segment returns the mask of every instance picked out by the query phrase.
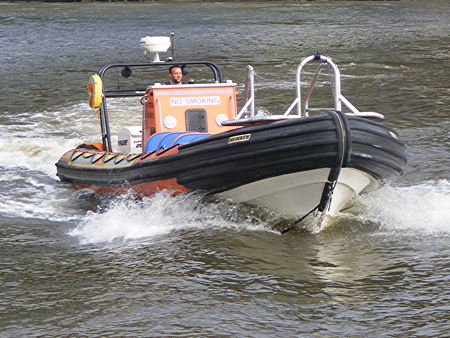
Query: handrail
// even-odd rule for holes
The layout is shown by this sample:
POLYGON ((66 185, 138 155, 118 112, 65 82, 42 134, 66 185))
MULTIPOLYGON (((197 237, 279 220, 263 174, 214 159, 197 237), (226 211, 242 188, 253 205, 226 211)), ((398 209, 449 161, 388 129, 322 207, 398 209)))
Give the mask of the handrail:
POLYGON ((310 84, 307 90, 305 95, 305 99, 304 108, 305 116, 306 116, 310 115, 308 113, 309 101, 311 97, 312 93, 315 88, 318 79, 322 70, 329 66, 325 63, 321 63, 318 67, 314 76, 311 80, 310 84))
POLYGON ((340 76, 340 72, 336 64, 329 57, 323 56, 318 53, 305 58, 304 58, 299 65, 297 69, 296 77, 297 87, 297 114, 301 117, 303 112, 308 117, 307 111, 308 103, 316 82, 321 71, 327 65, 334 73, 334 86, 333 90, 334 104, 334 110, 341 111, 341 95, 340 76), (309 95, 307 95, 307 101, 305 100, 306 107, 302 113, 301 86, 301 72, 304 66, 312 60, 317 61, 322 61, 324 64, 320 65, 310 85, 309 90, 309 95))
POLYGON ((107 97, 103 96, 101 106, 99 110, 100 114, 100 120, 102 136, 102 140, 103 146, 106 151, 111 152, 113 151, 112 147, 112 143, 111 141, 109 124, 107 107, 106 102, 106 98, 107 97))
POLYGON ((352 113, 356 114, 360 114, 360 111, 354 106, 342 95, 340 96, 340 100, 352 113))
POLYGON ((102 67, 98 73, 102 79, 107 70, 112 68, 135 67, 141 68, 142 67, 172 66, 177 65, 177 66, 186 65, 203 65, 208 67, 212 70, 214 77, 214 82, 222 83, 222 75, 220 70, 218 66, 212 62, 206 61, 200 61, 196 62, 188 61, 180 61, 178 62, 158 62, 144 63, 122 64, 112 64, 102 67))
POLYGON ((290 113, 293 109, 298 103, 298 97, 294 99, 294 100, 288 108, 283 115, 287 116, 287 115, 291 114, 290 113))
POLYGON ((304 58, 298 66, 296 76, 296 97, 284 114, 288 116, 295 106, 297 106, 297 114, 300 118, 303 115, 308 116, 310 112, 318 112, 341 111, 343 105, 353 114, 375 119, 381 120, 385 117, 382 114, 374 112, 361 112, 347 99, 341 94, 341 78, 339 69, 330 57, 323 56, 317 53, 317 54, 304 58), (324 68, 328 68, 333 72, 334 78, 332 90, 333 95, 334 107, 330 108, 309 108, 309 102, 321 72, 324 68), (304 99, 304 105, 302 108, 301 87, 301 73, 305 65, 312 61, 323 61, 318 67, 307 89, 304 99))
MULTIPOLYGON (((361 112, 344 97, 341 93, 341 80, 340 71, 335 63, 329 57, 323 56, 318 53, 303 59, 298 66, 296 74, 296 97, 284 113, 283 116, 289 116, 296 106, 297 108, 297 114, 291 114, 298 117, 309 116, 309 112, 321 113, 335 111, 342 111, 342 104, 352 113, 359 116, 376 120, 383 120, 385 116, 376 112, 361 112), (332 87, 332 91, 334 107, 324 108, 309 108, 309 102, 313 92, 319 79, 321 73, 324 68, 328 68, 333 72, 334 78, 332 87), (318 67, 307 88, 304 99, 304 106, 302 106, 301 87, 301 73, 305 65, 312 61, 319 61, 323 62, 318 67)), ((254 117, 254 72, 252 67, 248 65, 244 93, 244 99, 247 100, 236 118, 237 121, 247 110, 250 104, 252 104, 251 115, 246 117, 254 117)))
POLYGON ((238 114, 235 119, 239 119, 243 114, 248 112, 247 111, 247 110, 250 105, 250 116, 248 117, 254 117, 255 113, 255 106, 254 83, 254 70, 252 66, 248 65, 246 69, 246 76, 245 80, 244 93, 243 97, 245 102, 246 102, 238 114))

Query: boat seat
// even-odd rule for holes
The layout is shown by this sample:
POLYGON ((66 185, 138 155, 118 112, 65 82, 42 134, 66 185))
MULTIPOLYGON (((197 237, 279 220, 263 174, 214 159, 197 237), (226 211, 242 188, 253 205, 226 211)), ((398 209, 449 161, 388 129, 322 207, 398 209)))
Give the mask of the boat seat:
POLYGON ((147 142, 145 148, 145 152, 152 152, 157 151, 163 149, 167 149, 173 146, 183 144, 189 143, 203 138, 211 136, 213 134, 194 132, 160 132, 162 133, 157 133, 151 136, 147 142))

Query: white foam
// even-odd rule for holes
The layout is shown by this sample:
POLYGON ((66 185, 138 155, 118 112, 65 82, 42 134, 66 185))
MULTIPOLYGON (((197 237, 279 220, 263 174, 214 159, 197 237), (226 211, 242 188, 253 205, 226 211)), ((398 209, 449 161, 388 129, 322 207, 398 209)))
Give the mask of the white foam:
MULTIPOLYGON (((10 118, 12 123, 0 126, 1 137, 0 142, 0 165, 9 168, 24 168, 42 171, 54 178, 56 170, 54 165, 62 154, 84 142, 99 142, 101 137, 98 117, 93 109, 88 108, 87 103, 78 103, 65 107, 59 107, 52 111, 17 114, 10 118)), ((112 100, 112 110, 119 111, 123 114, 111 111, 111 119, 116 119, 118 123, 117 130, 122 125, 126 125, 136 120, 140 121, 140 108, 131 107, 129 98, 112 100)), ((113 141, 117 137, 117 133, 112 135, 113 141)))
POLYGON ((236 230, 267 231, 262 225, 240 220, 236 222, 226 217, 226 209, 231 206, 225 203, 206 203, 201 201, 201 197, 197 194, 186 194, 172 197, 168 191, 162 191, 153 196, 137 200, 126 196, 115 200, 102 212, 89 212, 74 229, 68 235, 77 236, 82 244, 105 242, 109 242, 117 240, 125 240, 164 235, 177 230, 215 228, 232 228, 236 230))
POLYGON ((402 231, 414 234, 420 233, 427 234, 450 234, 450 181, 446 180, 424 182, 422 184, 406 187, 385 187, 364 196, 360 200, 363 205, 365 210, 362 214, 358 216, 359 220, 374 222, 381 225, 384 230, 391 230, 402 231))
POLYGON ((28 171, 19 169, 15 171, 2 171, 0 181, 3 187, 2 196, 0 200, 0 209, 2 214, 15 217, 26 218, 35 218, 56 221, 71 221, 77 219, 79 211, 70 198, 72 194, 66 190, 65 186, 49 184, 50 183, 46 175, 37 173, 31 176, 28 171))
MULTIPOLYGON (((9 123, 0 126, 0 130, 2 137, 29 137, 34 138, 60 135, 72 138, 82 138, 86 141, 93 142, 101 139, 101 135, 99 117, 95 110, 90 108, 86 103, 78 103, 63 107, 58 107, 50 111, 30 112, 26 112, 18 114, 8 114, 9 123)), ((109 118, 113 133, 125 125, 133 125, 140 124, 142 116, 141 106, 137 98, 116 98, 109 100, 109 118)))
POLYGON ((55 164, 61 155, 68 150, 72 149, 82 142, 80 139, 68 140, 61 137, 43 138, 12 138, 0 139, 0 166, 11 168, 24 168, 32 170, 37 170, 43 172, 52 177, 56 177, 56 169, 55 164))
MULTIPOLYGON (((272 221, 254 221, 242 216, 238 206, 222 201, 211 203, 204 202, 198 194, 188 194, 172 197, 169 192, 160 192, 153 196, 138 200, 128 197, 119 198, 112 202, 105 210, 98 212, 89 212, 69 234, 78 238, 82 244, 120 241, 147 237, 167 235, 174 231, 192 229, 225 229, 253 231, 277 232, 270 228, 272 221)), ((361 222, 368 222, 380 224, 381 233, 392 232, 409 235, 437 234, 446 235, 450 234, 450 182, 446 180, 435 182, 429 182, 409 187, 385 187, 359 198, 361 204, 353 218, 361 222)))

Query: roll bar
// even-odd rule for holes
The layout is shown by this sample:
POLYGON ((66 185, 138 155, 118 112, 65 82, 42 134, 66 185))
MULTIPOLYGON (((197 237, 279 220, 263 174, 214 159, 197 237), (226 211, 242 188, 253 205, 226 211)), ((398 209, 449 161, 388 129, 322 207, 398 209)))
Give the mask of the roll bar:
POLYGON ((222 75, 220 70, 218 66, 212 62, 204 61, 194 62, 188 61, 184 62, 180 61, 181 62, 176 62, 170 61, 172 62, 157 62, 145 63, 123 64, 113 64, 102 67, 98 73, 102 80, 103 81, 105 73, 110 69, 115 68, 120 68, 127 67, 134 68, 157 67, 171 66, 178 65, 182 66, 183 65, 203 65, 209 67, 213 73, 214 81, 220 83, 222 82, 222 75))
MULTIPOLYGON (((360 116, 377 120, 383 120, 383 115, 376 112, 361 112, 344 97, 341 93, 341 78, 340 71, 338 67, 331 58, 318 54, 309 56, 303 59, 297 67, 296 76, 296 97, 285 112, 281 115, 277 115, 279 119, 297 116, 297 117, 308 116, 310 112, 321 113, 333 111, 342 111, 343 105, 352 113, 360 116), (309 107, 310 100, 321 73, 325 68, 329 68, 332 72, 334 76, 334 80, 332 86, 332 91, 334 106, 327 108, 313 108, 309 107), (302 99, 301 77, 304 66, 313 61, 317 61, 321 62, 318 67, 307 88, 303 100, 302 99), (296 115, 291 113, 296 106, 296 115)), ((252 66, 247 66, 244 91, 244 104, 236 118, 236 120, 255 117, 254 71, 252 66)), ((266 119, 271 121, 273 117, 266 119)), ((227 125, 231 125, 228 121, 227 125)))
POLYGON ((296 76, 296 98, 283 115, 288 115, 296 105, 297 109, 297 115, 300 117, 305 116, 309 116, 309 112, 317 112, 340 111, 342 110, 342 103, 354 114, 360 114, 360 111, 347 100, 341 93, 341 78, 339 69, 335 63, 333 62, 331 58, 321 55, 318 53, 305 58, 300 63, 297 69, 296 76), (321 72, 324 68, 328 68, 333 72, 334 78, 332 92, 333 90, 333 95, 334 107, 326 108, 309 108, 309 102, 321 72), (302 106, 301 85, 301 76, 303 67, 311 61, 321 61, 322 63, 318 67, 306 91, 303 108, 302 106))
MULTIPOLYGON (((103 95, 102 104, 100 108, 100 120, 103 146, 108 151, 112 151, 112 147, 106 99, 108 97, 130 97, 143 96, 147 88, 119 89, 106 89, 105 85, 103 85, 103 95)), ((211 69, 215 83, 222 83, 222 75, 218 66, 211 62, 205 61, 191 62, 193 61, 179 62, 172 62, 161 62, 122 64, 114 64, 106 65, 100 69, 98 73, 104 84, 104 77, 107 71, 116 68, 122 68, 126 67, 133 68, 162 67, 177 65, 203 65, 211 69)))

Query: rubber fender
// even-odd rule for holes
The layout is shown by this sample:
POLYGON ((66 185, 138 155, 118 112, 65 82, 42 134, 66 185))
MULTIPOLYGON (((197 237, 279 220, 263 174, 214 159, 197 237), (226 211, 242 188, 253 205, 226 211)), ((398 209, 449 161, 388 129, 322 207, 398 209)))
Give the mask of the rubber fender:
POLYGON ((93 149, 101 151, 105 150, 103 149, 103 145, 102 143, 98 143, 88 142, 89 143, 84 143, 79 145, 76 149, 81 149, 79 148, 88 149, 93 149))

